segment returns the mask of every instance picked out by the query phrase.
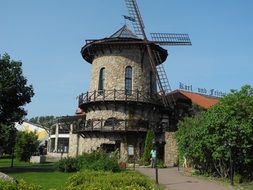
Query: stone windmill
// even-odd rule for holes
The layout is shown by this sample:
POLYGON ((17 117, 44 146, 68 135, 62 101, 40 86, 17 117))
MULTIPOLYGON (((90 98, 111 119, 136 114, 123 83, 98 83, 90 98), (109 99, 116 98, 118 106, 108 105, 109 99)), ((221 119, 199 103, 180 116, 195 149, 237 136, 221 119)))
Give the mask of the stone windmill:
POLYGON ((86 112, 86 120, 77 131, 82 137, 79 142, 79 152, 87 152, 101 148, 108 152, 118 149, 120 153, 121 160, 127 160, 128 156, 128 147, 134 147, 135 156, 138 158, 142 155, 143 151, 145 136, 148 129, 153 129, 156 131, 160 131, 164 113, 173 107, 173 99, 169 99, 165 96, 170 90, 169 84, 164 70, 161 65, 166 59, 168 55, 167 51, 157 44, 168 45, 191 45, 188 36, 184 34, 151 34, 155 41, 148 41, 145 33, 142 19, 135 0, 125 0, 131 16, 125 17, 133 21, 135 34, 125 25, 109 37, 95 40, 86 40, 86 44, 82 47, 81 52, 83 58, 92 65, 92 69, 90 85, 88 92, 84 93, 79 96, 79 107, 86 112), (159 88, 159 94, 157 90, 157 85, 159 88))

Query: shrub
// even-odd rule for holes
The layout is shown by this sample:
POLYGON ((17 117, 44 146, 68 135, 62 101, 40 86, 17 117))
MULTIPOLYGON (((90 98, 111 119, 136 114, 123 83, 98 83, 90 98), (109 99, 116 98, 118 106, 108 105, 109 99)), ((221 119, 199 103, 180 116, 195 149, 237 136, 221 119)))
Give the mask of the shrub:
POLYGON ((88 153, 84 153, 84 154, 75 158, 66 158, 58 162, 58 169, 63 172, 73 172, 81 170, 86 170, 105 171, 109 171, 116 172, 120 171, 120 168, 116 157, 112 156, 100 151, 96 151, 89 154, 88 153))
POLYGON ((212 107, 205 112, 192 118, 186 118, 178 123, 178 130, 176 134, 178 144, 178 148, 181 156, 185 157, 190 165, 204 174, 229 178, 230 174, 230 162, 232 158, 235 173, 241 176, 243 180, 248 180, 253 179, 253 175, 252 171, 253 165, 253 159, 252 155, 253 149, 253 100, 253 88, 248 85, 242 87, 240 91, 233 91, 229 94, 220 100, 219 104, 212 107))
POLYGON ((0 179, 0 189, 3 190, 38 190, 42 189, 38 186, 31 184, 29 184, 23 180, 21 180, 17 183, 12 182, 8 181, 1 181, 0 179))
POLYGON ((165 165, 163 160, 158 159, 157 162, 157 167, 160 168, 166 168, 166 165, 165 165))
MULTIPOLYGON (((119 166, 117 161, 107 156, 103 157, 105 158, 101 158, 91 164, 88 168, 89 169, 97 171, 106 171, 119 172, 120 170, 119 166)), ((85 169, 87 168, 82 168, 85 169)))
POLYGON ((15 153, 17 157, 20 161, 29 161, 30 157, 36 152, 38 151, 39 141, 37 140, 37 136, 36 132, 31 132, 23 131, 25 132, 19 131, 17 134, 17 142, 15 146, 15 153))
POLYGON ((239 174, 235 174, 234 178, 234 182, 238 184, 243 182, 243 177, 239 174))
POLYGON ((145 177, 140 174, 133 172, 128 172, 114 173, 110 172, 86 171, 85 172, 77 173, 77 174, 70 177, 67 183, 66 190, 77 190, 81 189, 92 190, 98 189, 103 190, 114 190, 118 189, 125 190, 133 190, 131 189, 140 190, 155 190, 159 189, 155 186, 155 184, 151 182, 151 180, 146 177, 145 177))
POLYGON ((66 172, 75 172, 80 170, 77 159, 75 158, 67 157, 69 158, 65 158, 61 160, 57 163, 57 167, 59 171, 66 172))

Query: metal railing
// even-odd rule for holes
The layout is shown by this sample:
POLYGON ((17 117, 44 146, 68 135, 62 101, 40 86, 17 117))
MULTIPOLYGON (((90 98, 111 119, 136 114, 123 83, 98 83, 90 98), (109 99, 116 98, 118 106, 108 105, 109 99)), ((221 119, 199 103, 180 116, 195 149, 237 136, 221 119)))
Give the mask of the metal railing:
POLYGON ((91 102, 102 101, 132 101, 150 103, 155 104, 159 104, 161 103, 158 95, 138 90, 127 91, 125 90, 119 90, 113 89, 115 90, 102 90, 83 93, 78 97, 79 99, 79 105, 91 102))
POLYGON ((119 119, 118 119, 110 123, 106 123, 107 121, 108 120, 100 119, 88 119, 90 120, 86 120, 84 123, 80 123, 77 127, 77 132, 88 131, 139 131, 146 132, 149 128, 158 126, 158 122, 139 119, 131 120, 125 119, 127 120, 119 119))

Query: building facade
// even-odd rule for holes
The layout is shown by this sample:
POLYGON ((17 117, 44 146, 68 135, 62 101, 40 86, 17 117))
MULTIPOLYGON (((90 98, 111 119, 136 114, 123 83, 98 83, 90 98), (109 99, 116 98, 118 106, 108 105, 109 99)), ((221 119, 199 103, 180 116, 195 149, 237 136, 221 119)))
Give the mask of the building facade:
MULTIPOLYGON (((120 160, 127 161, 133 158, 128 151, 130 147, 134 149, 135 160, 141 158, 144 151, 144 144, 147 131, 150 129, 154 130, 156 137, 154 140, 158 154, 158 158, 163 160, 167 166, 174 166, 177 162, 177 148, 175 136, 176 126, 179 119, 185 116, 189 116, 193 99, 201 99, 197 95, 190 97, 185 93, 177 91, 168 94, 166 98, 171 99, 172 97, 176 100, 173 108, 168 109, 163 105, 161 96, 157 90, 156 77, 152 70, 146 48, 146 44, 129 30, 126 25, 124 26, 108 38, 87 41, 81 50, 82 56, 86 62, 91 64, 91 76, 90 85, 88 91, 79 95, 78 107, 86 114, 82 116, 73 116, 61 119, 57 123, 52 129, 50 138, 49 151, 51 155, 71 156, 75 156, 101 149, 108 153, 118 150, 120 155, 120 160)), ((159 64, 163 63, 166 59, 168 54, 166 50, 153 43, 149 43, 151 51, 155 51, 160 60, 159 64)))
MULTIPOLYGON (((162 104, 157 93, 155 75, 152 70, 144 44, 138 43, 143 41, 133 34, 126 25, 108 38, 92 41, 88 41, 81 51, 83 58, 92 65, 91 77, 89 91, 79 96, 79 107, 86 112, 86 120, 79 132, 82 137, 79 140, 79 153, 92 151, 101 148, 109 152, 115 150, 120 151, 120 158, 126 162, 128 158, 128 147, 134 147, 136 157, 140 158, 143 152, 145 136, 148 129, 156 129, 160 125, 161 119, 162 104)), ((164 61, 167 56, 167 51, 164 49, 152 43, 151 48, 159 53, 164 61)))

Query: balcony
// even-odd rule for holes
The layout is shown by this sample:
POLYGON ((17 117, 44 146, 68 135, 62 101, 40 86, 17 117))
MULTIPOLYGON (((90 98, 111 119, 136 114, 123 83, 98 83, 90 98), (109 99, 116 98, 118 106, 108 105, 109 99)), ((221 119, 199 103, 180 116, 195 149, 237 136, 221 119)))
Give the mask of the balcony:
POLYGON ((137 120, 133 120, 113 119, 106 120, 100 119, 91 119, 85 121, 82 124, 80 123, 77 129, 77 132, 86 132, 91 131, 96 132, 94 131, 105 132, 145 132, 149 129, 151 128, 154 129, 158 127, 159 126, 159 122, 155 121, 141 120, 142 119, 137 120))
POLYGON ((113 89, 115 90, 105 90, 95 91, 83 93, 78 97, 79 99, 79 106, 85 104, 91 103, 93 102, 110 101, 114 102, 118 101, 135 102, 144 103, 148 103, 152 104, 161 105, 161 99, 160 99, 158 94, 153 94, 145 92, 138 90, 134 90, 126 92, 125 90, 119 90, 113 89))

